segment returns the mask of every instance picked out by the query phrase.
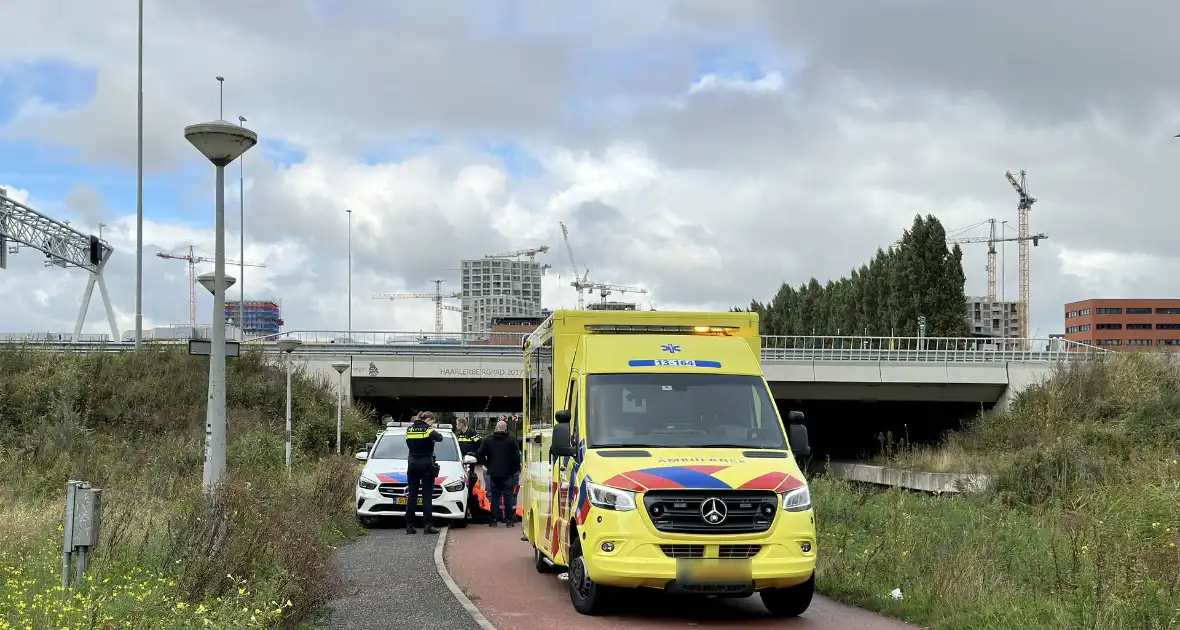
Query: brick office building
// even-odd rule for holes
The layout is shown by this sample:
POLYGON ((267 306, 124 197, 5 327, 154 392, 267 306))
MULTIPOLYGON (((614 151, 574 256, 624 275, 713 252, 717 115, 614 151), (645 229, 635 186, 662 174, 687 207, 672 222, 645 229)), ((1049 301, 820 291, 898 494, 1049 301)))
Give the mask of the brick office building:
POLYGON ((1180 299, 1091 299, 1066 304, 1064 308, 1065 328, 1065 339, 1072 341, 1114 350, 1180 350, 1180 299))

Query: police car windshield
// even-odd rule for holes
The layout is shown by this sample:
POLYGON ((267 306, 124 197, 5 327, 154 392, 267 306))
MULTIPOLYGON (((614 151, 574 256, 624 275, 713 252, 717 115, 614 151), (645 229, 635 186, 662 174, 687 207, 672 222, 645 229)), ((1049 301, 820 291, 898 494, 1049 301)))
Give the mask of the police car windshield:
POLYGON ((617 446, 665 448, 721 447, 767 449, 787 449, 785 434, 764 381, 756 376, 714 374, 673 374, 633 373, 588 375, 587 380, 587 446, 591 448, 617 446))
MULTIPOLYGON (((403 460, 408 459, 408 450, 404 433, 386 434, 381 436, 368 459, 386 459, 403 460)), ((459 454, 456 442, 449 433, 443 433, 443 441, 435 444, 434 452, 437 461, 459 461, 459 454)))

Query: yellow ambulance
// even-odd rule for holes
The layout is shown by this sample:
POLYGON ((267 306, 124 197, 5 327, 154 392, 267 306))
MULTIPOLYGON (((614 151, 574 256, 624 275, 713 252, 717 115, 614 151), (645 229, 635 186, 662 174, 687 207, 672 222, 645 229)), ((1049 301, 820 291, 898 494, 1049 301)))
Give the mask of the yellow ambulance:
POLYGON ((809 488, 795 458, 810 455, 802 413, 790 411, 787 431, 762 373, 757 314, 578 310, 555 312, 524 341, 525 463, 521 481, 523 532, 533 547, 537 571, 566 573, 572 605, 582 614, 602 613, 620 588, 653 588, 707 596, 745 597, 757 592, 770 613, 788 618, 804 612, 812 599, 816 561, 816 534, 809 488))

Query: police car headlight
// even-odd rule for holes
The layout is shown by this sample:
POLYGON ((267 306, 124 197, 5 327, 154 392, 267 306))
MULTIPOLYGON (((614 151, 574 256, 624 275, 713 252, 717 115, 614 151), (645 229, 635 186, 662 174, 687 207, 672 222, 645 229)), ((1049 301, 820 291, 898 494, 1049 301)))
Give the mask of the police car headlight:
POLYGON ((358 481, 358 485, 361 489, 368 490, 372 490, 378 488, 378 483, 375 481, 368 478, 361 476, 358 481))
POLYGON ((804 486, 782 494, 782 502, 784 511, 797 512, 805 511, 811 508, 811 500, 808 486, 804 486))
POLYGON ((448 492, 457 492, 463 490, 465 486, 464 480, 460 479, 448 483, 444 485, 444 489, 448 492))
POLYGON ((587 483, 589 501, 593 506, 603 509, 618 511, 629 511, 636 509, 635 493, 595 484, 587 483))

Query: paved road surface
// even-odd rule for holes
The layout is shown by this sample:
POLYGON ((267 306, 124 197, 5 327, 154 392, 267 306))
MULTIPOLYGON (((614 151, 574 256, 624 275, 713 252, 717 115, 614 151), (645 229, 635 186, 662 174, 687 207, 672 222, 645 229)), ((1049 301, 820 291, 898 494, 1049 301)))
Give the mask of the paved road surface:
POLYGON ((481 630, 471 616, 459 603, 445 585, 436 568, 434 554, 438 536, 408 535, 400 528, 372 529, 368 535, 337 551, 332 561, 345 584, 332 602, 330 615, 326 625, 327 630, 386 630, 390 628, 412 628, 416 630, 481 630))
POLYGON ((534 569, 530 544, 520 541, 521 528, 493 528, 475 526, 464 530, 450 532, 446 546, 446 565, 453 579, 498 630, 566 630, 573 628, 600 630, 634 627, 651 628, 680 628, 691 627, 825 629, 854 630, 915 630, 911 626, 817 596, 806 613, 801 618, 786 620, 770 618, 758 597, 734 600, 673 598, 656 591, 639 591, 627 598, 620 614, 601 617, 583 616, 573 611, 565 584, 552 575, 540 574, 534 569))

